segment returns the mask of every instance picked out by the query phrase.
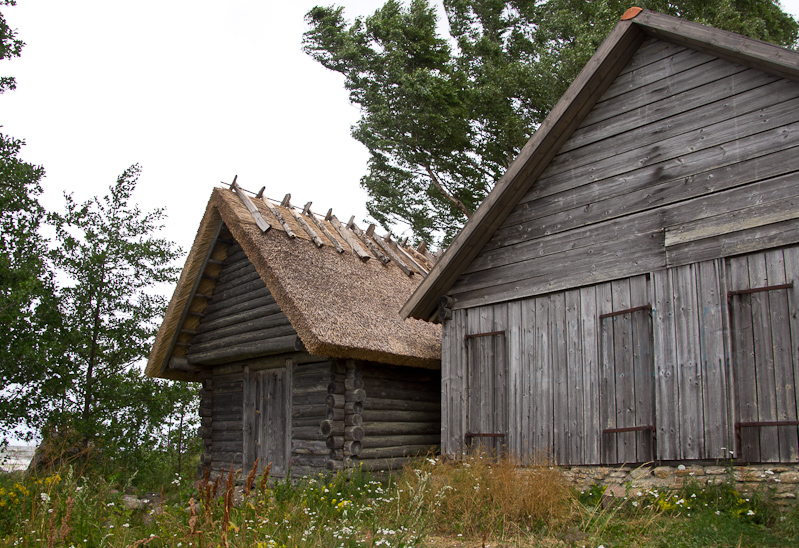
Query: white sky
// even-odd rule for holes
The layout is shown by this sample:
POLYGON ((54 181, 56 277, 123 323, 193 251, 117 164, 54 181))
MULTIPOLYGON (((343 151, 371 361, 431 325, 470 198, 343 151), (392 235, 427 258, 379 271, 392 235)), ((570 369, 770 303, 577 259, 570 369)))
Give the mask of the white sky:
MULTIPOLYGON (((134 199, 146 211, 166 205, 168 217, 164 234, 188 251, 213 186, 237 176, 242 187, 256 191, 265 184, 268 197, 279 199, 290 192, 295 206, 314 201, 313 211, 326 212, 331 206, 340 218, 364 219, 366 196, 358 184, 366 169, 367 150, 348 135, 359 114, 349 103, 342 76, 327 70, 300 51, 305 13, 316 4, 329 5, 330 0, 265 1, 261 0, 19 0, 17 6, 2 7, 6 19, 27 44, 20 58, 0 63, 0 74, 17 76, 18 90, 0 95, 0 131, 27 140, 21 158, 46 167, 43 202, 48 209, 62 209, 62 191, 74 192, 79 201, 104 193, 126 167, 137 162, 144 168, 134 199)), ((385 0, 339 0, 348 18, 373 13, 385 0)), ((799 13, 799 0, 783 2, 789 13, 799 13)))
MULTIPOLYGON (((133 199, 145 210, 167 206, 166 236, 188 251, 213 187, 238 175, 240 186, 256 191, 265 185, 267 196, 278 199, 291 192, 294 206, 313 201, 313 211, 326 212, 331 206, 340 218, 366 218, 366 193, 359 188, 359 178, 366 172, 367 150, 348 135, 359 114, 349 103, 342 76, 327 70, 300 50, 306 12, 316 5, 329 5, 328 1, 198 0, 19 0, 17 5, 1 8, 8 22, 26 44, 20 58, 0 63, 0 74, 16 76, 17 90, 0 95, 0 122, 3 133, 26 140, 22 159, 45 166, 43 206, 61 211, 65 189, 81 200, 104 193, 122 171, 135 162, 144 170, 133 199)), ((384 0, 343 0, 348 19, 373 13, 384 0)))

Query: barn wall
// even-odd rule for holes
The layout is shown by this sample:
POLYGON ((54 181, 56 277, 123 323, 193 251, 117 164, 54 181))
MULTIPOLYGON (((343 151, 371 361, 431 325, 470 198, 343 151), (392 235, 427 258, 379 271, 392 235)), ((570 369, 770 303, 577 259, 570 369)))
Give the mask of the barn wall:
POLYGON ((563 465, 730 458, 730 451, 747 462, 797 462, 797 426, 742 426, 738 443, 735 423, 797 421, 796 391, 799 367, 799 286, 790 285, 799 276, 799 245, 722 259, 711 260, 510 302, 453 311, 453 319, 445 321, 442 354, 442 450, 454 456, 466 450, 466 434, 502 434, 501 440, 475 437, 469 440, 488 449, 507 449, 518 456, 546 456, 563 465), (602 433, 607 429, 637 428, 633 431, 602 433))
POLYGON ((662 41, 650 40, 642 46, 547 168, 451 289, 456 308, 466 308, 594 284, 662 269, 799 242, 799 174, 799 84, 662 41))

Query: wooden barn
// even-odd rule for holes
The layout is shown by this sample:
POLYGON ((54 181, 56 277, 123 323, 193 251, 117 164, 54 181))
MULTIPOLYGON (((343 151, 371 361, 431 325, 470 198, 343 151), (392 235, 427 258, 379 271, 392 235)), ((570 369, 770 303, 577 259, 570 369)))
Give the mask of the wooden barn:
POLYGON ((627 12, 405 306, 403 315, 442 323, 442 452, 455 456, 476 445, 522 456, 547 455, 559 464, 578 465, 728 459, 751 463, 798 462, 797 382, 799 370, 799 53, 668 16, 633 8, 627 12))
POLYGON ((323 218, 310 211, 310 203, 300 210, 292 206, 287 195, 280 204, 247 193, 233 183, 230 190, 215 188, 150 355, 146 373, 151 376, 201 382, 202 474, 208 468, 213 475, 233 469, 250 470, 258 457, 261 470, 269 462, 273 476, 299 476, 361 464, 368 469, 383 470, 402 465, 405 457, 438 447, 440 438, 440 327, 416 320, 401 320, 398 311, 436 260, 424 247, 414 249, 358 227, 352 220, 345 224, 330 212, 323 218))

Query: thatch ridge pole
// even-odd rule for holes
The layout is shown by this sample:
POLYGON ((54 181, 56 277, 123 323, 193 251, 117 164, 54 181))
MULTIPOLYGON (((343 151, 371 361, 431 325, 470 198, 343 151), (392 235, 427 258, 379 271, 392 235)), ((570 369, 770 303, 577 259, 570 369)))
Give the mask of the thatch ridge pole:
POLYGON ((322 232, 331 242, 334 246, 338 253, 342 253, 345 251, 338 241, 330 232, 318 218, 310 210, 310 206, 311 202, 307 203, 304 212, 311 220, 322 232))
POLYGON ((296 220, 309 236, 318 248, 321 248, 324 244, 320 237, 298 212, 296 212, 289 202, 289 204, 286 207, 296 220))
POLYGON ((285 231, 288 236, 292 239, 296 238, 296 235, 287 223, 285 219, 276 207, 266 198, 262 198, 262 202, 268 207, 270 211, 275 217, 279 222, 285 231))
POLYGON ((355 254, 363 261, 367 261, 372 257, 367 253, 348 229, 340 222, 336 216, 331 214, 329 218, 330 222, 352 249, 355 254))
POLYGON ((259 228, 265 233, 271 228, 271 226, 262 215, 257 208, 236 182, 238 176, 235 176, 233 181, 230 186, 230 187, 249 211, 254 220, 259 228))
POLYGON ((372 253, 376 257, 384 264, 387 264, 391 259, 383 253, 380 250, 369 237, 365 234, 363 230, 354 223, 354 216, 352 216, 346 226, 363 242, 372 253))

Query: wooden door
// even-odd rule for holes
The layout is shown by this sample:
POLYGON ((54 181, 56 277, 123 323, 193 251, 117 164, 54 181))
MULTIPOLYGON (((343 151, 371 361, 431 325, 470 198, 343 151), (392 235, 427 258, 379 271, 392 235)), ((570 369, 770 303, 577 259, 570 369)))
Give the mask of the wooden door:
POLYGON ((798 343, 792 340, 792 325, 791 294, 793 283, 785 280, 785 271, 781 264, 782 253, 778 251, 731 259, 728 267, 731 277, 728 298, 730 312, 736 409, 735 433, 738 458, 746 462, 799 462, 799 439, 797 435, 796 360, 793 349, 798 343))
POLYGON ((636 463, 649 462, 655 458, 655 393, 653 339, 651 307, 647 305, 604 314, 599 317, 601 333, 600 390, 601 462, 609 464, 618 463, 636 463))
POLYGON ((245 372, 244 431, 244 474, 248 473, 257 458, 259 463, 259 473, 263 471, 266 465, 271 463, 270 475, 284 477, 287 472, 289 457, 291 429, 291 416, 290 411, 291 399, 290 376, 286 368, 245 372))
POLYGON ((467 359, 466 384, 467 393, 466 425, 465 443, 468 450, 479 450, 492 455, 500 455, 506 451, 508 438, 507 361, 506 357, 505 336, 504 331, 471 335, 466 337, 467 359))

